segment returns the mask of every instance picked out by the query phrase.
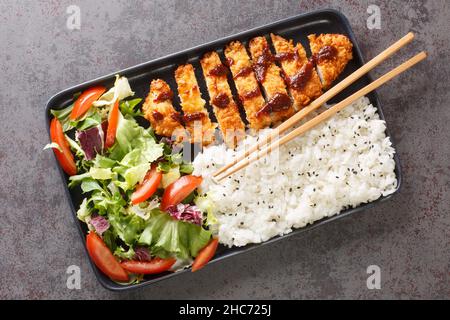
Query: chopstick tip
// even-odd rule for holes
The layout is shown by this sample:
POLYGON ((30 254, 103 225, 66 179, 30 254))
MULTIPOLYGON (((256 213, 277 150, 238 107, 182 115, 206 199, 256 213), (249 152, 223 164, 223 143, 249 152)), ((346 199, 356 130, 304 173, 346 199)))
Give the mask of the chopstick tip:
POLYGON ((212 176, 211 175, 210 180, 217 185, 221 183, 220 182, 221 178, 219 177, 218 179, 216 176, 212 176))

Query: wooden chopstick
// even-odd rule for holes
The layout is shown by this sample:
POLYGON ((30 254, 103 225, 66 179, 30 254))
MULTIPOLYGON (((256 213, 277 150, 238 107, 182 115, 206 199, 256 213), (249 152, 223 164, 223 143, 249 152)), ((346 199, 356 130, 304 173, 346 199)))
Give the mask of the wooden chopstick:
POLYGON ((335 114, 365 95, 389 81, 393 78, 410 68, 427 57, 426 52, 422 52, 390 71, 371 83, 322 113, 287 134, 281 138, 271 143, 270 145, 249 157, 244 158, 243 161, 239 162, 223 175, 216 178, 218 182, 240 170, 275 149, 297 137, 331 117, 335 114))
POLYGON ((213 177, 216 177, 227 170, 231 167, 268 143, 278 137, 310 113, 318 108, 371 70, 391 56, 404 46, 409 43, 414 39, 414 34, 410 32, 358 69, 315 100, 308 106, 302 109, 273 130, 266 137, 262 137, 260 141, 241 154, 236 157, 229 163, 212 174, 213 177))

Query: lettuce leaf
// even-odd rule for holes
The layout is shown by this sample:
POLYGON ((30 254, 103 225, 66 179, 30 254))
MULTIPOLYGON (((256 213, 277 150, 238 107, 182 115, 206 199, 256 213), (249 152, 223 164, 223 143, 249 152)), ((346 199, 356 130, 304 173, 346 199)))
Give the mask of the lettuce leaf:
POLYGON ((81 188, 84 194, 85 193, 86 193, 94 191, 103 191, 102 187, 100 186, 98 182, 93 179, 89 178, 84 180, 83 180, 81 184, 81 188))
POLYGON ((134 258, 135 256, 135 252, 133 248, 134 247, 129 247, 128 250, 125 250, 122 246, 118 246, 114 251, 114 255, 115 255, 120 258, 126 260, 130 260, 134 258))
POLYGON ((119 106, 121 113, 126 116, 127 115, 134 117, 139 116, 143 116, 143 114, 140 108, 135 109, 136 107, 143 100, 140 98, 136 98, 138 99, 126 100, 121 102, 119 106))
POLYGON ((96 157, 93 162, 93 166, 99 168, 111 168, 111 169, 115 166, 117 162, 116 161, 105 156, 104 156, 97 154, 96 157))
POLYGON ((113 180, 114 184, 125 191, 133 189, 137 183, 142 182, 152 163, 163 155, 163 144, 158 144, 150 133, 145 129, 137 124, 134 119, 128 119, 120 115, 118 127, 116 135, 116 143, 112 148, 109 158, 114 161, 119 162, 112 170, 122 176, 124 180, 113 180))
POLYGON ((206 226, 210 226, 218 224, 218 221, 215 215, 215 210, 214 203, 207 194, 204 196, 199 196, 194 199, 194 200, 195 205, 203 212, 207 212, 206 222, 206 226))
POLYGON ((138 244, 148 246, 152 253, 164 258, 170 253, 174 254, 181 259, 187 259, 190 257, 195 257, 198 253, 209 241, 211 237, 211 232, 204 229, 199 225, 172 219, 168 214, 155 208, 147 225, 139 238, 138 244))
POLYGON ((72 104, 65 108, 61 109, 53 109, 50 111, 52 115, 58 119, 62 125, 63 129, 64 132, 68 131, 73 128, 73 127, 70 122, 71 122, 69 117, 71 113, 74 106, 73 102, 72 104))
POLYGON ((130 96, 134 96, 134 92, 132 91, 127 78, 116 75, 116 79, 113 87, 105 93, 96 101, 92 104, 97 107, 112 105, 116 100, 122 100, 130 96))
POLYGON ((91 213, 91 209, 88 206, 88 201, 85 197, 80 205, 80 207, 77 212, 77 218, 82 221, 85 222, 87 217, 90 217, 91 213))
POLYGON ((123 242, 130 246, 134 245, 145 227, 145 220, 135 215, 128 215, 118 212, 119 213, 108 214, 109 221, 111 226, 112 226, 119 237, 123 242))
POLYGON ((55 142, 51 142, 53 143, 50 143, 44 146, 43 150, 50 149, 55 149, 61 152, 63 152, 63 151, 60 145, 55 142))
POLYGON ((132 118, 126 118, 119 114, 119 119, 116 134, 116 141, 114 145, 111 149, 110 158, 114 160, 120 161, 129 153, 137 149, 141 149, 141 153, 149 163, 154 161, 163 155, 163 144, 158 144, 149 131, 138 125, 138 123, 132 118))
POLYGON ((114 175, 110 168, 103 168, 91 167, 89 171, 90 176, 94 179, 99 180, 105 180, 112 179, 114 175))
POLYGON ((110 168, 103 168, 91 167, 88 172, 87 172, 69 177, 69 188, 73 187, 81 183, 92 181, 93 179, 98 180, 107 180, 115 178, 116 174, 112 172, 110 168))

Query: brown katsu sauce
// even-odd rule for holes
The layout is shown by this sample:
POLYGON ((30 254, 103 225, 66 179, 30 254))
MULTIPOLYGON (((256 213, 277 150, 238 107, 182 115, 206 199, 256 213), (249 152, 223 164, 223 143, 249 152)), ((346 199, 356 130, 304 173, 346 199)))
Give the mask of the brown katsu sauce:
POLYGON ((321 48, 317 54, 312 57, 315 63, 319 63, 323 62, 327 60, 331 60, 335 58, 336 57, 338 52, 336 48, 332 46, 325 46, 321 48))
POLYGON ((296 60, 298 59, 298 55, 297 52, 283 52, 275 55, 275 59, 280 62, 285 61, 296 60))
POLYGON ((153 119, 156 121, 160 121, 164 119, 163 113, 162 115, 160 112, 159 112, 155 110, 155 111, 152 112, 153 119))
POLYGON ((233 79, 238 79, 236 78, 241 77, 249 75, 253 70, 250 66, 246 66, 248 67, 244 67, 237 72, 233 77, 233 79))
POLYGON ((243 101, 250 99, 251 99, 260 95, 261 93, 258 87, 257 88, 251 91, 246 92, 239 96, 240 100, 243 101))
POLYGON ((335 58, 337 54, 337 48, 330 46, 325 46, 320 49, 318 53, 314 55, 309 59, 307 63, 304 64, 298 73, 290 77, 283 73, 283 77, 290 88, 299 90, 305 87, 307 83, 312 76, 314 68, 317 64, 325 61, 330 60, 335 58))
POLYGON ((227 94, 223 93, 219 93, 216 97, 213 98, 212 102, 216 107, 220 108, 224 108, 228 106, 230 102, 230 100, 227 94))
POLYGON ((315 64, 312 60, 307 60, 309 61, 305 64, 303 66, 298 73, 293 76, 289 77, 286 77, 287 82, 290 87, 298 90, 304 88, 308 81, 311 77, 312 76, 315 64))
POLYGON ((227 57, 226 59, 226 63, 228 67, 230 67, 234 64, 234 60, 231 58, 227 57))
POLYGON ((203 119, 206 116, 205 113, 201 112, 196 112, 192 113, 186 114, 183 116, 183 119, 186 123, 189 122, 203 119))
POLYGON ((277 93, 259 110, 256 114, 257 117, 263 114, 268 114, 272 112, 275 112, 289 109, 291 107, 292 103, 292 102, 290 98, 287 94, 281 93, 277 93))
POLYGON ((178 112, 175 112, 171 114, 171 118, 181 124, 185 123, 184 122, 183 116, 178 112))
POLYGON ((162 102, 167 100, 171 100, 173 96, 173 92, 170 90, 166 91, 164 91, 158 94, 153 100, 155 103, 162 102))
POLYGON ((226 75, 228 71, 227 67, 222 64, 219 64, 209 71, 209 75, 212 76, 222 76, 226 75))
POLYGON ((274 58, 268 47, 264 47, 262 54, 258 57, 257 61, 253 64, 253 68, 255 72, 256 77, 259 82, 263 82, 268 69, 273 61, 274 61, 274 58))

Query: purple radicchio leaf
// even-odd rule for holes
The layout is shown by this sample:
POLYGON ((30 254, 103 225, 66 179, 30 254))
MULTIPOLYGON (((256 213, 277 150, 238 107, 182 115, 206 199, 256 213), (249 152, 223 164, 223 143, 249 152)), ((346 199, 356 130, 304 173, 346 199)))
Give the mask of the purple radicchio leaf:
POLYGON ((150 261, 151 259, 151 255, 149 249, 148 249, 144 247, 138 246, 134 248, 135 253, 134 260, 143 261, 150 261))
POLYGON ((174 143, 175 145, 175 140, 169 137, 163 137, 160 139, 160 143, 163 143, 169 146, 169 147, 173 147, 174 143))
POLYGON ((96 216, 92 216, 90 223, 95 229, 96 233, 101 236, 105 231, 109 229, 110 225, 108 221, 103 216, 97 215, 96 216))
POLYGON ((170 206, 166 211, 175 219, 193 223, 199 225, 203 224, 202 223, 202 213, 198 208, 198 207, 194 205, 185 204, 179 203, 181 204, 170 206))
POLYGON ((83 131, 77 131, 76 137, 79 142, 81 147, 85 154, 86 160, 90 160, 94 159, 97 153, 102 153, 104 146, 104 136, 105 136, 103 128, 103 124, 94 127, 83 131))

